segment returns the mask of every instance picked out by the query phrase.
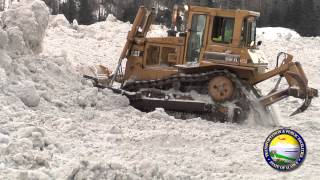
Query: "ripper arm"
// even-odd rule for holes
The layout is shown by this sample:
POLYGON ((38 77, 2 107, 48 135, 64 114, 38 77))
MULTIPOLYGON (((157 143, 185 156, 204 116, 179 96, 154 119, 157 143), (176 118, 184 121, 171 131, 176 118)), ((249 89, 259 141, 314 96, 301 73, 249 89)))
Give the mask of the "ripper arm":
POLYGON ((276 86, 268 95, 264 96, 259 99, 260 103, 266 107, 281 100, 290 96, 297 98, 304 99, 304 104, 294 112, 291 116, 292 116, 305 111, 309 106, 313 97, 318 97, 318 90, 308 87, 308 81, 304 72, 299 62, 292 62, 293 56, 286 53, 286 57, 280 67, 275 68, 275 69, 263 74, 256 76, 249 81, 251 85, 254 85, 276 76, 280 74, 280 78, 276 86), (278 85, 279 87, 280 82, 283 77, 286 79, 289 86, 286 90, 278 90, 278 85))

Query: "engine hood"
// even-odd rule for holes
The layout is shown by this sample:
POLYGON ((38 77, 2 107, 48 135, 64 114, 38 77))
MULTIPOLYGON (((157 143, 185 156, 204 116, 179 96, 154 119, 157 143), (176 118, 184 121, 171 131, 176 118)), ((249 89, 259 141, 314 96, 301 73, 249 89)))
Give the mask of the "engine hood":
POLYGON ((267 66, 268 62, 267 59, 263 51, 258 49, 249 49, 248 52, 254 64, 266 64, 267 66))

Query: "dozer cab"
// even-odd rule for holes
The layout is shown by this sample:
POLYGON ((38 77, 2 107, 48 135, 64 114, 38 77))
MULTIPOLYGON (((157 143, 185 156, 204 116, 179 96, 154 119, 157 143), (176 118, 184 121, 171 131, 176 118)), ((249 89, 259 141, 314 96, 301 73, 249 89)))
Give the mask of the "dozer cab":
MULTIPOLYGON (((131 30, 128 34, 127 40, 120 58, 118 66, 113 74, 105 67, 100 65, 83 70, 84 77, 94 80, 96 87, 112 89, 115 93, 121 93, 129 98, 131 105, 143 111, 151 111, 157 108, 163 108, 168 111, 193 113, 210 117, 217 120, 224 121, 240 122, 247 118, 252 108, 259 106, 267 112, 269 106, 289 96, 304 99, 303 105, 295 111, 292 115, 305 111, 311 103, 312 98, 318 96, 318 90, 308 87, 308 81, 299 62, 294 62, 292 55, 285 53, 279 53, 276 68, 268 71, 268 61, 258 46, 262 44, 256 40, 256 21, 260 14, 256 12, 244 10, 231 10, 192 6, 187 6, 185 13, 185 32, 176 32, 174 27, 168 32, 168 37, 148 38, 147 34, 153 21, 155 14, 153 10, 149 11, 145 7, 140 7, 131 30), (279 80, 272 91, 264 96, 256 89, 255 85, 278 75, 279 80), (288 88, 279 91, 280 82, 284 78, 288 84, 288 88), (115 88, 114 82, 120 82, 120 88, 115 88), (127 58, 125 69, 122 68, 124 58, 127 58)), ((179 8, 174 8, 173 19, 174 24, 179 14, 179 8)))

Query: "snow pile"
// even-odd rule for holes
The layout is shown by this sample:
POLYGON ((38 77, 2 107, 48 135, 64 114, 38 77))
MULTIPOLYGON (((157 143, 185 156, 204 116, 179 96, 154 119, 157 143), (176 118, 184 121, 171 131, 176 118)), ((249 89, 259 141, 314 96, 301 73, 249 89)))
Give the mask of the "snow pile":
POLYGON ((42 43, 48 21, 49 15, 47 8, 43 1, 31 1, 33 2, 22 3, 18 6, 3 13, 1 23, 3 28, 0 29, 0 39, 1 43, 0 50, 1 66, 0 71, 2 78, 1 86, 2 90, 7 90, 15 94, 28 107, 37 107, 41 99, 37 93, 33 82, 25 81, 20 81, 23 79, 26 72, 32 72, 32 66, 22 68, 18 67, 18 63, 24 63, 19 61, 16 59, 11 59, 17 57, 17 55, 26 55, 40 52, 42 47, 42 43), (10 84, 10 80, 14 80, 14 83, 10 84))
MULTIPOLYGON (((24 45, 19 49, 15 49, 13 54, 7 47, 7 29, 1 29, 1 44, 4 45, 0 51, 0 75, 1 79, 0 90, 0 179, 81 179, 86 178, 97 179, 114 178, 127 179, 158 179, 164 176, 164 172, 160 171, 158 165, 146 160, 142 164, 133 159, 135 166, 124 163, 126 159, 119 160, 113 151, 119 146, 119 142, 127 142, 128 147, 121 153, 128 154, 127 151, 137 152, 130 149, 130 130, 123 128, 128 123, 140 129, 145 122, 139 122, 144 114, 130 107, 127 98, 114 94, 108 90, 100 90, 92 87, 92 83, 81 79, 72 65, 68 60, 68 51, 52 55, 33 55, 35 40, 41 45, 41 35, 46 27, 35 28, 39 31, 26 31, 20 20, 24 18, 29 22, 27 16, 20 13, 14 28, 20 33, 16 34, 17 42, 14 46, 24 45), (98 151, 102 152, 106 148, 112 151, 106 153, 105 160, 101 161, 101 153, 94 153, 92 147, 101 144, 98 151), (100 157, 87 160, 88 153, 100 157)), ((101 29, 107 30, 106 24, 102 23, 93 25, 89 27, 82 26, 79 33, 69 27, 66 27, 62 17, 52 21, 57 25, 50 28, 61 31, 78 40, 83 38, 78 36, 82 33, 97 42, 103 39, 112 37, 97 30, 101 29)), ((41 1, 35 1, 18 6, 19 9, 42 5, 41 1)), ((5 20, 10 26, 15 13, 7 13, 5 20)), ((115 27, 119 30, 123 28, 127 29, 131 24, 117 22, 121 27, 115 27)), ((30 9, 30 14, 46 11, 46 6, 41 9, 30 9)), ((163 114, 161 119, 167 119, 168 115, 163 114)), ((116 30, 109 32, 117 35, 116 30)), ((81 53, 86 53, 87 46, 81 53)), ((54 40, 60 34, 55 34, 54 40)), ((39 21, 38 24, 46 24, 39 21)), ((158 118, 152 120, 158 122, 158 118)), ((47 18, 43 17, 46 23, 47 18)), ((111 41, 107 39, 102 41, 111 41)))
MULTIPOLYGON (((116 19, 113 15, 109 15, 105 22, 99 22, 89 26, 77 25, 77 21, 73 23, 73 29, 68 26, 64 25, 66 23, 60 23, 60 25, 56 26, 57 23, 55 19, 65 19, 59 15, 59 18, 55 17, 50 23, 44 43, 45 48, 43 54, 47 56, 59 56, 63 54, 67 55, 67 60, 71 62, 75 66, 86 66, 94 64, 101 64, 112 68, 117 65, 117 61, 122 51, 122 49, 127 39, 127 34, 131 28, 131 24, 128 22, 122 22, 116 19)), ((163 27, 156 25, 151 26, 151 32, 147 34, 150 37, 161 37, 166 36, 166 31, 163 27)))
POLYGON ((1 17, 2 21, 2 26, 5 29, 1 30, 6 32, 0 32, 2 39, 6 36, 9 40, 7 49, 12 53, 17 55, 24 54, 37 53, 41 52, 42 48, 42 43, 45 33, 46 28, 48 24, 49 16, 49 11, 44 2, 37 0, 35 1, 24 1, 17 4, 14 8, 4 12, 1 17))
POLYGON ((293 30, 285 28, 279 27, 267 27, 263 28, 258 28, 257 31, 257 37, 258 39, 261 38, 266 40, 273 41, 279 40, 280 41, 284 39, 285 40, 298 39, 301 37, 298 33, 293 30))
POLYGON ((56 16, 50 23, 45 40, 44 44, 45 48, 43 54, 46 56, 59 56, 63 55, 66 56, 67 60, 75 66, 79 66, 91 64, 104 64, 111 67, 116 66, 116 62, 115 57, 119 57, 122 50, 122 46, 126 43, 126 36, 131 26, 129 23, 124 23, 114 19, 110 17, 104 22, 100 22, 89 26, 77 25, 77 22, 73 23, 73 29, 69 26, 61 25, 55 26, 56 22, 56 16), (105 64, 105 62, 112 62, 109 64, 105 64))
POLYGON ((43 179, 56 178, 50 170, 52 165, 53 154, 60 153, 64 150, 56 138, 61 133, 53 135, 49 132, 53 129, 57 128, 65 132, 78 132, 73 119, 71 120, 67 117, 79 118, 80 123, 82 119, 87 120, 95 118, 96 111, 102 112, 123 107, 128 107, 128 101, 125 97, 118 96, 107 90, 103 91, 93 88, 91 83, 86 81, 81 81, 81 79, 70 63, 66 61, 66 56, 57 56, 53 57, 39 56, 33 55, 40 52, 42 43, 49 17, 47 8, 42 1, 35 0, 20 4, 13 9, 6 11, 1 18, 3 25, 0 29, 0 93, 0 179, 43 179), (52 122, 51 127, 47 129, 46 122, 52 122))
POLYGON ((51 27, 56 28, 57 26, 61 26, 70 27, 70 23, 69 22, 63 14, 57 14, 59 15, 52 16, 50 21, 50 25, 51 27))

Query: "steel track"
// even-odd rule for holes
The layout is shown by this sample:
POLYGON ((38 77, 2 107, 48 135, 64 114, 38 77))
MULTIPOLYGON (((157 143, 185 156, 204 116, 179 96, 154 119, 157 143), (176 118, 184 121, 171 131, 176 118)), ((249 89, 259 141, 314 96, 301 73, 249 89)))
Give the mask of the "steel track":
POLYGON ((226 70, 216 70, 198 74, 178 74, 164 79, 145 81, 129 81, 125 83, 122 89, 130 92, 134 92, 138 95, 133 98, 129 98, 133 106, 141 110, 150 111, 158 105, 160 107, 164 106, 163 103, 169 104, 168 108, 168 112, 179 111, 177 112, 192 113, 209 120, 240 122, 244 121, 248 116, 250 109, 251 102, 247 97, 251 87, 242 82, 235 74, 233 74, 226 70), (194 90, 200 94, 204 94, 208 95, 207 88, 208 90, 208 81, 217 76, 225 76, 233 82, 235 86, 235 91, 232 98, 229 102, 219 103, 216 102, 200 104, 196 104, 193 99, 185 95, 194 90), (170 94, 169 98, 168 90, 175 89, 176 93, 170 94), (226 112, 218 112, 222 109, 230 109, 226 112), (236 107, 235 111, 230 113, 232 107, 236 107), (138 106, 137 104, 135 100, 138 100, 138 106), (140 102, 141 100, 145 100, 145 102, 140 102), (202 109, 202 112, 199 110, 202 109), (214 117, 219 116, 221 117, 214 117))

